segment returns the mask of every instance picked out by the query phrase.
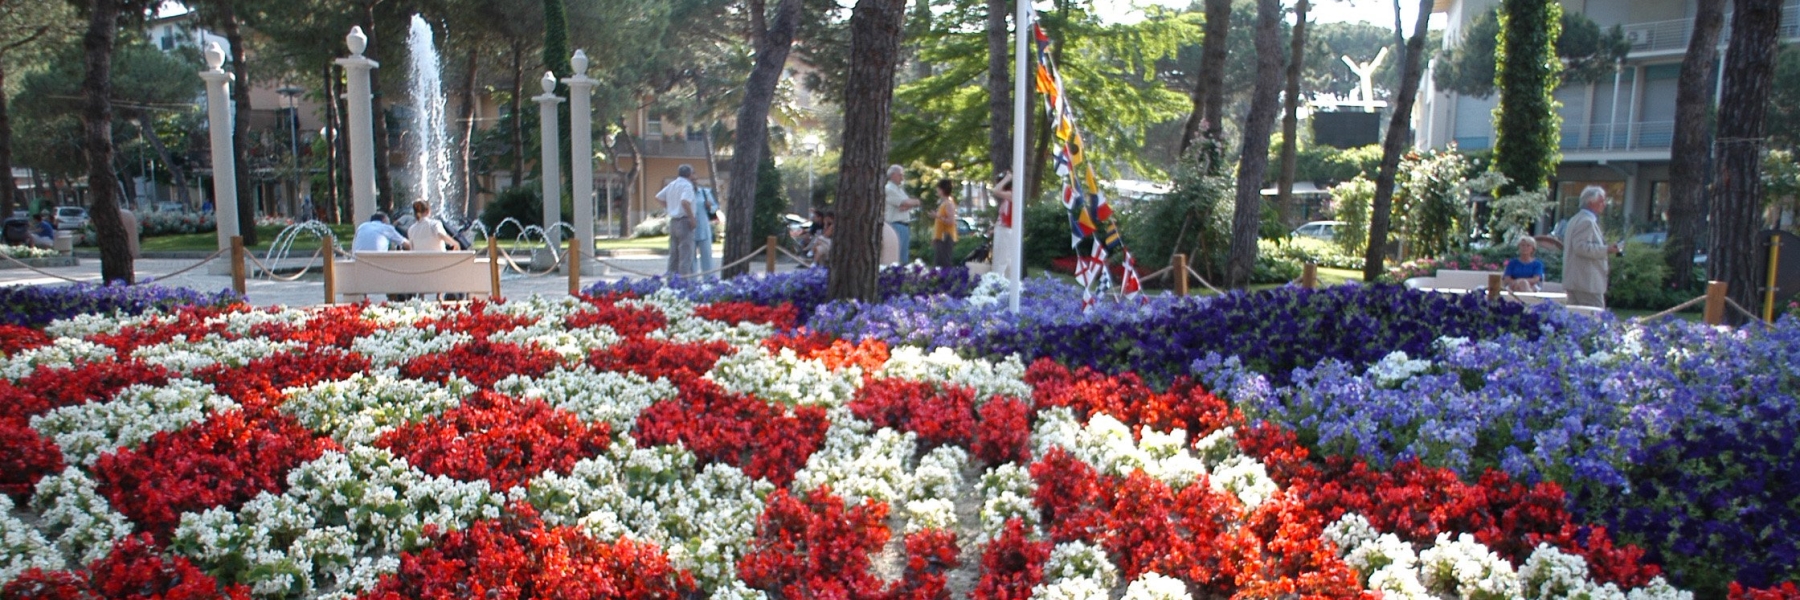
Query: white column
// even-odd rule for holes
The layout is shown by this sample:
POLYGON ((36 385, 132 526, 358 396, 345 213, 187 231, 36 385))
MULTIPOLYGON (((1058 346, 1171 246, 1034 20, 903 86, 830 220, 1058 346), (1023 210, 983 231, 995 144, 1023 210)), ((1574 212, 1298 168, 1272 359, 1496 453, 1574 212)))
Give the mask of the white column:
POLYGON ((345 68, 347 75, 346 93, 350 159, 349 164, 352 187, 352 212, 354 221, 359 224, 369 219, 376 210, 376 193, 374 143, 370 71, 380 64, 363 56, 368 39, 359 27, 353 27, 346 39, 351 56, 337 59, 335 63, 345 68))
POLYGON ((583 252, 582 270, 586 273, 598 274, 597 262, 588 259, 594 252, 594 157, 592 141, 591 93, 598 81, 586 76, 589 61, 583 50, 576 50, 571 60, 574 75, 562 80, 571 87, 570 101, 572 136, 571 158, 572 162, 571 182, 573 201, 573 223, 576 244, 583 252))
POLYGON ((1010 283, 1009 308, 1016 314, 1020 309, 1023 252, 1024 196, 1031 187, 1026 177, 1025 165, 1027 114, 1026 82, 1028 78, 1027 37, 1031 32, 1031 3, 1026 0, 1019 0, 1014 21, 1015 31, 1015 65, 1016 73, 1014 91, 1013 146, 1011 211, 1014 227, 1003 232, 995 242, 996 249, 1003 243, 1011 248, 1009 261, 1003 266, 1010 283))
POLYGON ((560 198, 561 190, 560 158, 557 105, 564 100, 555 94, 556 79, 553 73, 547 71, 540 80, 544 93, 532 98, 540 107, 541 162, 543 219, 546 241, 552 245, 560 245, 560 238, 554 226, 560 219, 560 198))
MULTIPOLYGON (((234 80, 234 74, 223 71, 224 53, 218 43, 212 42, 205 49, 205 59, 208 69, 199 73, 207 89, 208 119, 213 170, 214 204, 218 249, 230 252, 232 237, 239 235, 237 196, 230 102, 227 85, 234 80)), ((209 269, 213 273, 230 273, 229 261, 215 261, 209 269)))

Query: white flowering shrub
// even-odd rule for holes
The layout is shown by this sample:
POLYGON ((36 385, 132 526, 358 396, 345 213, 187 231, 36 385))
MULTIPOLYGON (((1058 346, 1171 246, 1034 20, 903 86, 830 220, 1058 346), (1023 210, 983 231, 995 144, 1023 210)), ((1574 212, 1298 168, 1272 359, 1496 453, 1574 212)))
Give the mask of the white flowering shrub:
POLYGON ((1229 426, 1213 431, 1195 442, 1192 449, 1196 455, 1209 469, 1220 464, 1226 459, 1241 453, 1236 441, 1236 435, 1235 428, 1229 426))
POLYGON ((111 333, 130 327, 140 327, 153 324, 172 323, 178 319, 153 308, 139 315, 127 315, 115 312, 111 314, 82 314, 54 321, 45 326, 44 332, 55 338, 83 338, 102 333, 111 333))
POLYGON ((226 580, 245 583, 259 596, 311 595, 321 590, 358 590, 374 583, 381 573, 396 569, 399 563, 382 559, 422 547, 424 527, 429 524, 445 529, 460 529, 479 519, 500 517, 502 498, 490 492, 485 482, 470 483, 425 474, 384 450, 360 445, 345 453, 332 451, 288 474, 289 491, 281 495, 262 493, 234 512, 221 508, 183 515, 170 544, 171 549, 226 580))
POLYGON ((226 396, 218 395, 210 385, 177 378, 160 387, 133 385, 121 390, 112 401, 60 407, 31 419, 31 427, 58 445, 69 462, 88 466, 102 454, 123 447, 132 447, 143 443, 159 432, 177 430, 204 418, 208 413, 236 408, 237 404, 226 396))
POLYGON ((227 339, 216 334, 210 334, 197 341, 189 341, 179 338, 166 343, 141 347, 132 352, 132 357, 148 364, 161 366, 178 373, 189 374, 218 363, 231 367, 242 367, 255 360, 303 347, 299 342, 276 342, 261 338, 247 338, 227 339))
POLYGON ((933 449, 920 459, 912 478, 913 485, 908 497, 913 500, 942 499, 953 499, 959 496, 963 469, 967 466, 969 459, 968 453, 959 447, 948 445, 933 449))
POLYGON ((1547 543, 1540 543, 1519 568, 1518 577, 1525 599, 1533 600, 1625 600, 1625 593, 1614 584, 1599 585, 1589 579, 1589 569, 1584 557, 1565 553, 1547 543))
POLYGON ((978 404, 995 395, 1008 396, 1027 400, 1031 399, 1031 388, 1024 382, 1025 366, 1016 354, 997 362, 984 359, 964 359, 948 348, 937 348, 928 354, 922 349, 910 345, 891 349, 889 359, 876 376, 940 383, 947 383, 975 389, 978 404))
POLYGON ((383 328, 408 328, 421 321, 428 319, 439 319, 454 310, 453 306, 426 299, 422 297, 403 302, 372 303, 363 308, 362 317, 383 328))
POLYGON ((59 553, 37 529, 12 516, 14 505, 9 496, 0 493, 0 586, 4 586, 24 572, 34 567, 46 570, 56 570, 64 568, 64 563, 59 553))
POLYGON ((1053 583, 1074 580, 1087 580, 1093 582, 1103 593, 1117 585, 1119 581, 1119 571, 1108 559, 1104 550, 1098 546, 1090 545, 1080 541, 1073 541, 1055 545, 1043 569, 1044 581, 1053 583))
POLYGON ((496 382, 494 388, 499 393, 523 399, 537 399, 573 414, 584 421, 608 423, 614 432, 630 431, 640 412, 657 402, 677 397, 677 389, 665 379, 659 378, 653 381, 635 373, 603 372, 584 364, 571 368, 558 368, 536 379, 515 375, 496 382))
POLYGON ((326 434, 345 446, 372 443, 384 433, 401 425, 419 422, 455 407, 464 398, 476 391, 474 386, 457 377, 444 384, 401 378, 395 369, 389 368, 369 373, 357 373, 344 380, 323 382, 308 387, 286 389, 286 399, 278 408, 311 430, 326 434))
POLYGON ((1364 542, 1375 540, 1380 535, 1365 517, 1357 513, 1351 512, 1344 515, 1324 528, 1322 538, 1336 545, 1340 557, 1346 555, 1364 542))
POLYGON ((1217 491, 1235 494, 1248 510, 1253 510, 1280 490, 1278 485, 1270 478, 1264 465, 1255 459, 1240 454, 1226 459, 1212 471, 1210 481, 1213 488, 1217 491))
POLYGON ((904 530, 905 535, 931 529, 955 531, 959 522, 954 501, 949 499, 926 499, 906 502, 904 507, 907 520, 904 530))
POLYGON ((381 329, 352 341, 351 350, 368 358, 374 367, 397 366, 421 356, 444 353, 457 346, 474 341, 470 334, 457 332, 441 333, 433 329, 400 326, 389 329, 381 329))
POLYGON ((1385 356, 1379 361, 1369 366, 1366 372, 1367 377, 1381 387, 1396 387, 1415 376, 1430 371, 1433 362, 1425 359, 1413 359, 1404 351, 1396 350, 1385 356))
POLYGON ((1102 586, 1093 580, 1082 578, 1060 580, 1052 583, 1037 585, 1032 589, 1031 600, 1109 600, 1108 588, 1102 586))
POLYGON ((1018 518, 1026 525, 1033 528, 1038 524, 1039 514, 1032 500, 1036 489, 1036 482, 1031 477, 1027 468, 1013 463, 1006 463, 990 469, 981 477, 980 486, 983 502, 980 516, 983 541, 997 538, 1003 532, 1005 524, 1009 519, 1018 518))
POLYGON ((30 375, 40 366, 65 367, 77 361, 92 363, 111 361, 116 353, 111 348, 76 338, 62 337, 54 340, 51 344, 18 352, 0 359, 0 375, 9 380, 18 381, 30 375))
POLYGON ((1185 582, 1153 572, 1145 572, 1130 583, 1122 600, 1192 600, 1191 594, 1187 591, 1185 582))
POLYGON ((859 504, 868 499, 892 503, 902 499, 912 486, 911 477, 906 465, 916 450, 916 435, 910 432, 901 433, 890 428, 882 428, 871 435, 862 434, 834 422, 829 430, 823 447, 809 458, 805 467, 796 473, 792 486, 795 492, 808 492, 827 485, 849 505, 859 504))
POLYGON ((265 325, 283 325, 298 328, 304 327, 311 318, 312 311, 281 306, 242 311, 229 312, 207 318, 205 324, 223 324, 225 332, 241 336, 250 335, 257 327, 265 325))
POLYGON ((730 392, 751 395, 767 401, 791 405, 843 406, 853 399, 862 382, 861 368, 849 367, 834 372, 821 361, 814 359, 801 359, 789 348, 773 354, 763 347, 749 347, 721 357, 704 376, 730 392))
POLYGON ((557 321, 547 319, 531 325, 489 335, 489 341, 509 343, 525 347, 534 346, 555 353, 566 363, 579 362, 595 351, 618 343, 622 338, 609 327, 603 325, 594 327, 566 329, 557 321))
POLYGON ((1470 600, 1502 600, 1522 597, 1520 581, 1509 562, 1475 540, 1471 534, 1463 533, 1452 539, 1448 533, 1440 533, 1432 546, 1419 553, 1420 580, 1429 592, 1437 595, 1470 600))
POLYGON ((1008 299, 1011 287, 1010 280, 1003 274, 991 271, 981 276, 975 288, 967 298, 967 302, 972 306, 980 307, 997 305, 1001 302, 1008 299))
POLYGON ((106 556, 114 543, 132 532, 132 525, 125 516, 113 510, 108 501, 98 493, 95 483, 78 468, 71 465, 59 474, 44 477, 37 483, 30 507, 38 513, 37 528, 67 565, 84 565, 106 556))

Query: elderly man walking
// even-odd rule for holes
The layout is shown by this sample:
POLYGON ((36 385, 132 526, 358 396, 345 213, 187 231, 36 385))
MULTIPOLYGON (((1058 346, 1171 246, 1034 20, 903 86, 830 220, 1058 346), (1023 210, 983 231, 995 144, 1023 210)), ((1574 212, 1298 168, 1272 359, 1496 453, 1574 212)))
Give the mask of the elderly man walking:
POLYGON ((1606 192, 1598 186, 1589 186, 1582 191, 1580 198, 1583 208, 1569 220, 1564 232, 1563 283, 1569 299, 1569 304, 1604 308, 1608 281, 1610 256, 1621 251, 1620 244, 1606 244, 1598 219, 1605 209, 1607 202, 1606 192))
POLYGON ((895 231, 898 243, 898 263, 905 264, 909 262, 909 250, 911 237, 910 228, 912 219, 911 211, 922 204, 919 199, 908 196, 902 185, 904 177, 904 168, 896 164, 888 168, 889 181, 884 188, 885 204, 884 219, 895 231))
POLYGON ((691 165, 683 164, 678 167, 677 177, 656 194, 656 198, 665 205, 668 222, 670 253, 667 272, 671 276, 686 276, 694 273, 695 242, 694 237, 697 226, 695 215, 695 187, 692 181, 693 169, 691 165))

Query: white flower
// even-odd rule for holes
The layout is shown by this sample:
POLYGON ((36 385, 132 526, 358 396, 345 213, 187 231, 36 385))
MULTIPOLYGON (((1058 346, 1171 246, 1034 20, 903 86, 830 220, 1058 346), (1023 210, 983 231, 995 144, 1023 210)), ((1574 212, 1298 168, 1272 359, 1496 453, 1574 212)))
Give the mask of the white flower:
POLYGON ((304 327, 311 318, 312 311, 279 306, 251 310, 227 312, 207 318, 205 325, 223 324, 225 332, 242 336, 251 335, 253 330, 259 326, 272 324, 283 325, 297 328, 304 327))
POLYGON ((1051 448, 1060 447, 1069 452, 1078 447, 1077 439, 1082 434, 1083 426, 1071 408, 1059 406, 1040 410, 1037 415, 1037 423, 1033 426, 1031 441, 1034 455, 1040 457, 1048 453, 1051 448))
POLYGON ((1005 275, 991 271, 981 276, 975 288, 967 298, 967 302, 973 307, 993 306, 1008 298, 1011 290, 1011 282, 1005 275))
POLYGON ((181 338, 165 343, 141 347, 132 352, 132 357, 148 364, 162 366, 178 373, 188 374, 215 364, 221 364, 231 367, 242 367, 255 360, 302 347, 299 342, 276 342, 261 338, 249 338, 227 339, 217 334, 209 334, 200 340, 191 342, 181 338))
POLYGON ((967 452, 958 447, 946 445, 934 449, 920 459, 918 467, 913 474, 913 485, 909 498, 916 500, 935 499, 953 499, 958 496, 962 477, 961 472, 969 460, 967 452))
POLYGON ((4 586, 25 571, 35 567, 47 570, 63 569, 65 564, 60 554, 38 530, 11 516, 14 506, 9 496, 0 493, 0 586, 4 586))
POLYGON ((543 320, 531 325, 489 335, 489 341, 509 343, 525 347, 533 346, 555 353, 565 362, 576 362, 584 359, 594 351, 616 344, 622 339, 610 327, 600 326, 585 328, 565 329, 559 321, 543 320))
POLYGON ((177 318, 157 310, 151 310, 138 315, 126 315, 116 312, 109 314, 79 314, 66 319, 56 320, 45 326, 44 331, 47 335, 59 338, 86 338, 96 334, 114 332, 130 327, 139 327, 176 322, 177 318))
POLYGON ((1054 583, 1037 585, 1033 588, 1031 596, 1032 600, 1105 600, 1109 598, 1108 589, 1093 580, 1084 578, 1060 580, 1054 583))
POLYGON ((1323 532, 1323 538, 1337 546, 1339 555, 1343 556, 1348 554, 1358 546, 1366 542, 1375 540, 1380 535, 1363 515, 1351 512, 1346 514, 1326 527, 1323 532))
POLYGON ((650 380, 633 373, 600 372, 584 364, 571 368, 558 368, 537 379, 514 375, 497 382, 494 387, 497 392, 523 399, 538 399, 560 409, 568 411, 585 421, 608 423, 615 432, 628 431, 634 424, 640 412, 657 402, 676 398, 677 389, 665 379, 650 380))
POLYGON ((441 318, 452 310, 452 306, 421 298, 404 302, 390 302, 370 304, 363 309, 362 317, 384 328, 401 328, 410 329, 412 325, 424 320, 441 318))
POLYGON ((1434 594, 1470 600, 1499 600, 1523 597, 1519 578, 1508 562, 1475 540, 1470 534, 1464 533, 1453 539, 1446 533, 1439 533, 1433 546, 1419 553, 1421 581, 1428 590, 1434 594))
POLYGON ((344 380, 323 382, 309 387, 288 389, 279 410, 294 417, 305 427, 328 435, 343 445, 369 444, 387 431, 401 425, 419 422, 455 407, 463 398, 475 391, 473 386, 460 379, 453 379, 444 385, 400 377, 396 369, 390 368, 368 373, 357 373, 344 380))
POLYGON ((728 391, 754 396, 767 401, 793 405, 843 406, 853 399, 861 385, 862 373, 860 368, 850 367, 834 372, 817 359, 799 359, 793 350, 784 348, 776 355, 761 347, 752 347, 721 357, 704 376, 728 391))
POLYGON ((1235 427, 1226 427, 1214 431, 1198 440, 1193 444, 1193 449, 1202 461, 1210 468, 1221 463, 1226 459, 1240 453, 1236 440, 1235 427))
POLYGON ((1056 545, 1052 550, 1043 570, 1045 580, 1053 582, 1074 579, 1085 579, 1093 581, 1102 590, 1108 590, 1118 584, 1119 574, 1117 569, 1107 558, 1105 552, 1102 548, 1079 541, 1073 541, 1056 545))
POLYGON ((474 340, 471 335, 459 332, 441 333, 431 328, 419 328, 408 326, 401 326, 395 328, 378 330, 369 335, 355 339, 351 345, 351 350, 368 358, 376 367, 401 365, 415 358, 431 354, 440 354, 474 340))
POLYGON ((954 532, 958 523, 954 501, 950 499, 931 499, 906 502, 905 507, 908 519, 905 529, 906 535, 929 529, 939 529, 954 532))
POLYGON ((1017 355, 1011 355, 998 362, 981 359, 964 359, 948 348, 938 348, 927 354, 921 348, 905 346, 891 349, 889 360, 876 375, 880 377, 908 379, 927 382, 945 383, 974 388, 978 405, 994 395, 1008 396, 1027 400, 1031 399, 1031 388, 1023 382, 1025 367, 1017 355))
POLYGON ((1036 527, 1040 515, 1032 501, 1037 486, 1025 467, 1012 463, 1006 463, 990 469, 982 476, 980 484, 983 500, 981 523, 984 541, 996 538, 1003 532, 1005 524, 1009 519, 1018 518, 1029 527, 1036 527))
POLYGON ((1693 600, 1694 596, 1692 592, 1677 589, 1669 585, 1662 576, 1657 576, 1642 588, 1631 590, 1627 595, 1627 600, 1693 600))
POLYGON ((1411 359, 1405 351, 1395 350, 1367 369, 1367 375, 1380 386, 1385 387, 1395 386, 1419 374, 1430 370, 1433 362, 1423 359, 1411 359))
POLYGON ((130 534, 133 527, 127 518, 112 509, 107 500, 98 493, 95 483, 77 467, 69 466, 60 474, 43 477, 38 483, 30 507, 38 513, 37 528, 51 542, 67 565, 83 565, 106 556, 115 541, 130 534))
POLYGON ((768 596, 764 592, 750 588, 741 581, 734 578, 725 585, 718 587, 709 598, 713 600, 767 600, 768 596))
POLYGON ((31 419, 31 426, 41 434, 53 440, 73 464, 89 465, 102 454, 123 447, 132 447, 147 441, 158 432, 177 430, 202 419, 212 412, 237 408, 236 402, 214 392, 212 386, 191 380, 175 379, 160 387, 133 385, 120 391, 113 401, 61 407, 31 419))
POLYGON ((1277 484, 1270 478, 1263 464, 1252 458, 1242 455, 1237 455, 1223 461, 1212 473, 1210 481, 1215 490, 1235 494, 1248 510, 1252 510, 1279 491, 1277 484))
POLYGON ((0 359, 0 375, 14 382, 31 375, 39 366, 66 367, 77 361, 92 363, 111 361, 116 353, 111 348, 80 339, 63 337, 55 339, 51 344, 21 351, 0 359))
POLYGON ((1123 600, 1191 600, 1192 596, 1186 589, 1186 585, 1183 581, 1153 572, 1145 572, 1135 580, 1131 582, 1126 591, 1123 600))
POLYGON ((859 434, 854 429, 833 423, 827 434, 823 447, 809 458, 806 467, 796 473, 792 487, 797 492, 808 492, 827 485, 849 505, 861 504, 865 498, 889 503, 900 500, 911 487, 911 479, 906 464, 916 449, 916 435, 910 432, 901 433, 890 428, 883 428, 870 435, 859 434))
POLYGON ((592 306, 579 298, 567 295, 547 296, 533 293, 521 298, 509 298, 502 302, 489 304, 486 311, 491 313, 538 319, 540 324, 531 327, 547 324, 559 324, 568 317, 577 313, 592 310, 592 306))

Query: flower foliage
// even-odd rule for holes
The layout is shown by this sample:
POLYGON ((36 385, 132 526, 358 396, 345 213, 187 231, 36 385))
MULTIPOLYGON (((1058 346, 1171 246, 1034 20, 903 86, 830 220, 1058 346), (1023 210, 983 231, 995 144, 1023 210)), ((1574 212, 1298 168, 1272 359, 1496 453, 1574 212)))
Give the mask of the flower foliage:
POLYGON ((779 489, 771 496, 757 525, 758 533, 751 550, 739 563, 739 577, 752 588, 790 598, 817 597, 855 598, 882 598, 883 583, 869 572, 870 554, 879 550, 890 538, 886 523, 887 505, 871 500, 849 507, 826 487, 798 497, 779 489))

